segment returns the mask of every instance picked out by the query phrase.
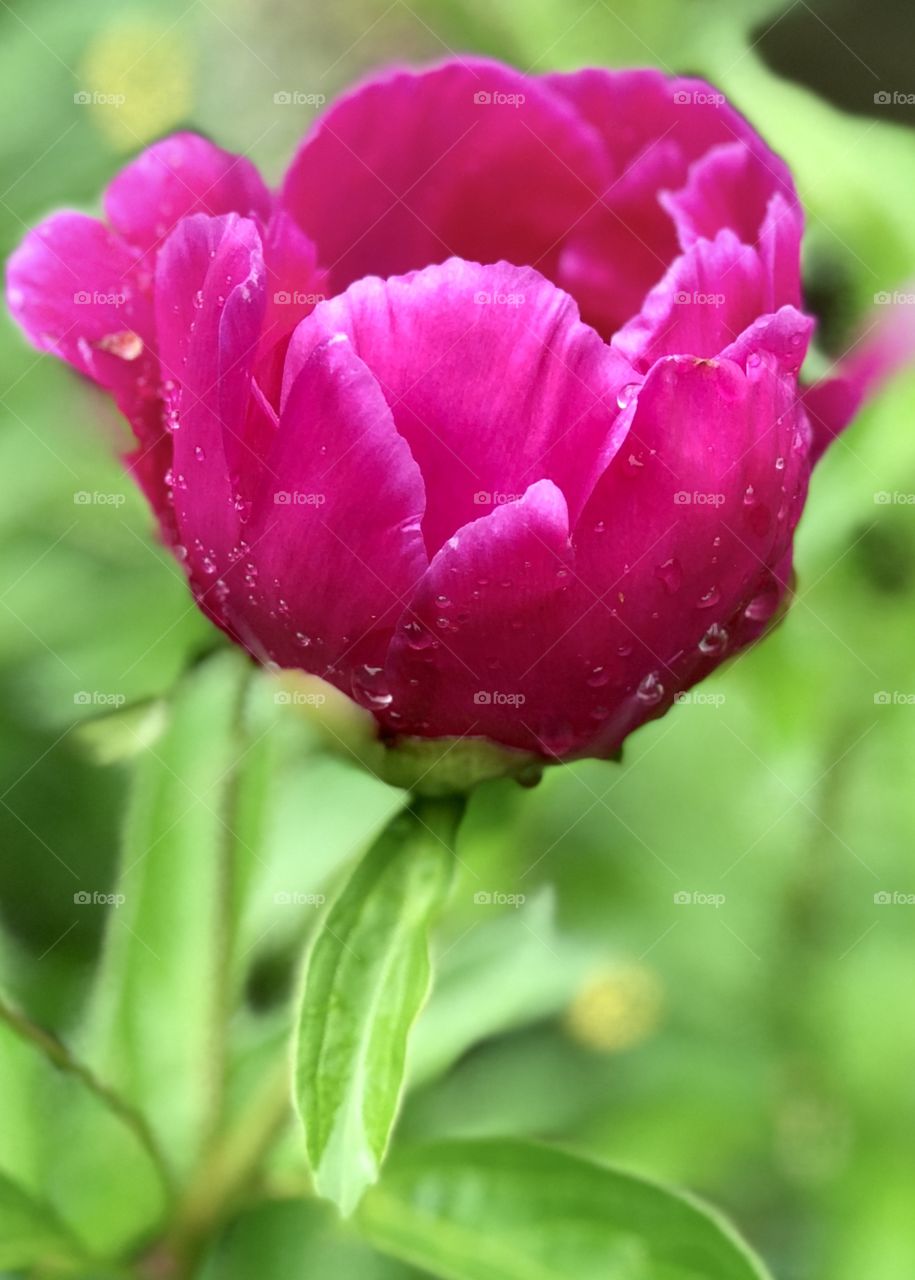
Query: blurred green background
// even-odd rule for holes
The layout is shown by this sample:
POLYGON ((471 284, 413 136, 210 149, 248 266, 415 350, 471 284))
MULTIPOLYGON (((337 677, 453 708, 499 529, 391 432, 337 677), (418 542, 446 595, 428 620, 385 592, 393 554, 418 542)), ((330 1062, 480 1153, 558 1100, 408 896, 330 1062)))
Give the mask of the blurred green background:
MULTIPOLYGON (((907 780, 915 745, 915 505, 915 375, 901 375, 868 408, 819 469, 797 543, 798 599, 779 631, 704 687, 718 699, 682 706, 634 736, 620 765, 590 763, 552 772, 534 792, 493 784, 475 797, 462 849, 466 882, 442 929, 439 991, 419 1030, 414 1088, 401 1122, 402 1136, 513 1133, 546 1136, 699 1192, 728 1212, 782 1280, 892 1280, 915 1274, 914 905, 895 897, 915 894, 915 793, 907 780), (522 908, 474 902, 475 892, 525 895, 522 908)), ((697 72, 717 82, 792 165, 810 218, 804 269, 809 303, 821 317, 819 364, 843 350, 880 292, 901 289, 915 272, 915 106, 874 97, 915 93, 913 12, 902 5, 794 4, 716 0, 421 0, 323 5, 276 0, 36 0, 0 4, 0 78, 8 101, 0 170, 0 238, 4 258, 35 219, 61 204, 95 210, 102 185, 146 141, 188 124, 253 157, 274 182, 315 109, 273 104, 280 90, 333 96, 354 77, 391 60, 435 60, 454 50, 480 50, 534 71, 594 63, 697 72), (78 93, 124 95, 123 105, 74 102, 78 93)), ((36 1019, 65 1038, 79 1018, 98 957, 107 909, 74 903, 74 893, 112 890, 131 762, 100 762, 80 724, 114 698, 138 703, 165 694, 188 665, 219 642, 189 602, 179 571, 155 543, 149 515, 112 457, 123 431, 109 405, 52 359, 36 356, 5 319, 0 330, 0 894, 10 983, 36 1019), (118 501, 80 503, 78 493, 113 495, 118 501)), ((314 729, 276 721, 282 777, 259 919, 250 924, 238 1045, 269 1044, 309 912, 291 913, 282 893, 330 893, 341 869, 393 809, 397 796, 324 749, 314 729)), ((278 1157, 275 1200, 245 1214, 216 1248, 211 1275, 408 1275, 335 1234, 328 1213, 282 1198, 284 1159, 278 1157)))

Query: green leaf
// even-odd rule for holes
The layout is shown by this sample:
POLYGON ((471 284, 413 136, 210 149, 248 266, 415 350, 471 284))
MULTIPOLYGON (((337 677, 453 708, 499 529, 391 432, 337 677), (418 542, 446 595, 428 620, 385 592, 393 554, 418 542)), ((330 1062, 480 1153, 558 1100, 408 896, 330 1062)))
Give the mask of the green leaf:
POLYGON ((96 1072, 146 1115, 177 1170, 191 1167, 220 1105, 223 1082, 232 868, 235 862, 232 802, 234 770, 245 752, 235 727, 248 664, 240 654, 223 650, 193 670, 178 688, 163 737, 144 747, 138 759, 124 832, 122 868, 85 1044, 85 1054, 96 1072))
POLYGON ((382 1250, 449 1280, 617 1280, 765 1280, 766 1271, 720 1217, 691 1199, 637 1177, 560 1150, 524 1141, 490 1140, 431 1144, 394 1155, 381 1182, 365 1196, 358 1219, 369 1240, 382 1250))
POLYGON ((23 1265, 23 1261, 10 1262, 5 1247, 13 1240, 12 1254, 34 1249, 29 1260, 44 1258, 48 1249, 65 1250, 70 1258, 85 1252, 110 1258, 153 1230, 164 1215, 167 1199, 166 1184, 143 1122, 120 1103, 61 1045, 4 1001, 0 1003, 0 1258, 8 1265, 23 1265))
POLYGON ((0 1174, 0 1268, 23 1268, 41 1265, 61 1264, 80 1256, 79 1246, 63 1225, 58 1222, 50 1206, 32 1197, 4 1175, 0 1174))
POLYGON ((328 914, 316 938, 307 965, 298 1034, 296 1096, 305 1131, 306 1148, 318 1191, 347 1214, 354 1208, 366 1186, 377 1178, 403 1091, 408 1035, 427 994, 429 983, 428 931, 450 885, 452 843, 463 802, 428 801, 395 817, 365 856, 328 914))

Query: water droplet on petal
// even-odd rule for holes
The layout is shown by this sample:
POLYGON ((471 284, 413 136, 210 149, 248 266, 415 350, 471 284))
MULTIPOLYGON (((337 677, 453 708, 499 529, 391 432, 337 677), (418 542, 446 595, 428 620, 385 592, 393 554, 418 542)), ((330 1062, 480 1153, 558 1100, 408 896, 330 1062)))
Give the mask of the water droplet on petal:
POLYGON ((702 595, 697 603, 697 607, 701 609, 710 608, 717 604, 720 598, 720 592, 717 586, 712 586, 702 595))
POLYGON ((383 668, 363 664, 354 670, 351 680, 351 686, 354 699, 369 710, 382 710, 391 705, 393 698, 385 682, 383 668))
POLYGON ((708 629, 699 642, 699 648, 702 653, 708 655, 723 653, 727 647, 729 637, 726 628, 717 623, 713 623, 708 629))
POLYGON ((655 572, 667 591, 672 594, 679 590, 682 583, 682 567, 676 558, 672 557, 656 567, 655 572))
POLYGON ((134 361, 142 354, 144 347, 143 339, 132 330, 126 330, 104 336, 96 344, 99 349, 128 362, 134 361))
POLYGON ((745 610, 745 616, 748 620, 756 622, 767 622, 774 614, 778 607, 780 595, 778 584, 770 580, 754 597, 747 606, 745 610))
POLYGON ((621 388, 617 396, 617 405, 619 409, 624 410, 632 403, 637 396, 639 389, 639 383, 628 383, 621 388))
POLYGON ((642 703, 648 706, 653 706, 658 704, 664 696, 664 689, 657 672, 649 672, 642 680, 637 687, 636 696, 642 703))
POLYGON ((590 672, 587 679, 588 685, 593 688, 600 688, 607 684, 609 679, 609 673, 604 666, 595 666, 590 672))
POLYGON ((429 648, 434 642, 434 636, 417 620, 410 620, 404 624, 403 629, 408 646, 414 650, 423 650, 429 648))

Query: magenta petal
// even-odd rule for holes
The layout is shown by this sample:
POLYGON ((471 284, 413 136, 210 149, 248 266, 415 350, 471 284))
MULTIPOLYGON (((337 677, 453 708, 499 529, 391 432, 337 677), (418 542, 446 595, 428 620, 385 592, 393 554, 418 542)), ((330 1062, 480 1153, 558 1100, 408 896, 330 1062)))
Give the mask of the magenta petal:
POLYGON ((618 406, 620 391, 634 376, 627 362, 580 321, 574 301, 531 268, 479 265, 456 259, 402 278, 362 280, 338 297, 322 304, 299 326, 290 345, 286 373, 287 387, 313 348, 335 333, 345 333, 380 383, 397 424, 422 471, 429 497, 423 531, 431 555, 454 531, 494 506, 520 496, 537 480, 548 477, 561 488, 575 517, 624 434, 618 406))
POLYGON ((267 271, 267 306, 260 350, 264 354, 288 337, 299 321, 311 312, 316 304, 325 298, 326 282, 317 265, 316 248, 287 212, 277 209, 266 228, 264 235, 264 254, 267 271))
POLYGON ((256 638, 261 653, 284 666, 299 666, 336 682, 370 706, 385 696, 376 678, 395 622, 427 564, 420 528, 425 499, 422 477, 405 441, 399 436, 378 385, 345 339, 332 339, 313 350, 286 397, 273 447, 265 460, 263 478, 247 534, 252 570, 248 588, 229 604, 241 634, 256 638))
POLYGON ((791 202, 779 191, 770 198, 760 231, 758 247, 765 266, 769 291, 766 301, 766 311, 772 311, 784 304, 799 308, 802 304, 801 287, 800 256, 803 227, 803 217, 800 208, 791 202))
POLYGON ((915 290, 877 294, 875 300, 879 309, 872 312, 865 330, 829 375, 804 390, 804 402, 814 433, 814 456, 818 458, 835 437, 843 431, 868 398, 878 393, 892 377, 915 362, 915 321, 912 304, 915 290))
POLYGON ((530 264, 551 275, 560 240, 594 202, 608 181, 604 150, 594 131, 562 97, 540 82, 502 65, 478 59, 461 59, 423 72, 401 71, 365 83, 338 101, 319 119, 290 166, 280 199, 318 246, 321 264, 327 269, 335 292, 367 274, 392 275, 457 256, 488 263, 503 259, 530 264))
POLYGON ((156 143, 145 150, 113 179, 105 193, 104 207, 107 218, 126 241, 144 253, 160 244, 180 219, 194 213, 216 215, 233 212, 263 220, 269 216, 271 198, 254 165, 246 158, 223 150, 199 135, 179 132, 156 143))
POLYGON ((144 366, 141 358, 151 337, 152 321, 149 305, 134 283, 134 256, 101 222, 79 213, 64 212, 52 216, 29 233, 8 261, 7 294, 11 313, 36 347, 56 354, 102 386, 119 391, 134 383, 144 366))
POLYGON ((695 78, 671 77, 655 69, 613 70, 590 68, 566 73, 554 73, 544 78, 550 87, 570 99, 578 110, 600 133, 612 161, 614 177, 629 185, 639 182, 641 167, 653 165, 660 146, 664 148, 668 175, 682 181, 690 163, 715 146, 737 140, 754 149, 764 146, 747 122, 712 85, 695 78))
POLYGON ((64 212, 52 216, 29 233, 9 261, 7 275, 8 301, 12 314, 36 347, 52 352, 110 392, 131 425, 139 446, 128 462, 161 521, 166 538, 174 541, 174 530, 162 477, 171 452, 162 432, 152 307, 137 285, 133 253, 100 222, 79 213, 64 212))
POLYGON ((711 240, 698 240, 674 262, 662 281, 648 294, 640 314, 622 328, 612 342, 643 373, 655 360, 665 355, 684 354, 705 357, 715 356, 740 335, 760 314, 767 296, 763 265, 756 250, 740 242, 734 232, 722 230, 711 240))
MULTIPOLYGON (((654 70, 613 71, 589 69, 547 77, 549 85, 572 101, 583 116, 602 134, 613 175, 599 206, 570 231, 563 249, 557 280, 580 301, 584 318, 607 337, 640 309, 645 293, 660 279, 676 255, 678 244, 674 222, 658 196, 666 189, 676 190, 686 184, 692 164, 716 147, 732 143, 745 157, 749 173, 766 175, 781 164, 738 112, 711 86, 697 79, 672 78, 654 70)), ((739 227, 726 218, 706 233, 711 237, 722 226, 739 227)), ((780 301, 797 301, 787 296, 780 301)))
POLYGON ((751 324, 729 345, 721 350, 722 357, 732 360, 744 366, 761 352, 767 352, 775 357, 782 372, 793 376, 797 374, 805 358, 814 327, 813 320, 791 306, 783 306, 774 314, 762 315, 751 324))
POLYGON ((687 183, 681 190, 661 194, 661 201, 675 220, 681 242, 686 248, 698 237, 712 238, 721 228, 730 227, 747 244, 757 244, 773 195, 780 194, 784 202, 781 212, 801 225, 802 217, 790 173, 783 161, 772 153, 763 154, 749 149, 741 142, 733 142, 712 149, 692 166, 687 183))
POLYGON ((391 728, 421 734, 431 731, 426 716, 434 707, 434 734, 487 736, 504 744, 545 754, 564 752, 569 747, 554 684, 549 684, 548 669, 538 664, 559 634, 572 557, 568 536, 568 512, 562 493, 551 481, 541 479, 521 497, 466 525, 439 550, 417 589, 392 643, 387 669, 393 701, 385 718, 391 728))
POLYGON ((785 558, 802 505, 809 471, 809 432, 797 401, 795 378, 781 371, 776 355, 761 348, 748 357, 746 372, 729 360, 662 359, 651 371, 642 389, 628 440, 598 485, 573 534, 578 577, 599 605, 591 608, 567 642, 601 655, 604 674, 603 702, 610 712, 600 732, 601 750, 612 751, 639 722, 664 711, 675 694, 712 669, 739 642, 745 609, 760 611, 768 573, 785 558))
POLYGON ((187 550, 187 562, 196 591, 206 593, 205 603, 211 608, 219 603, 220 586, 233 563, 233 550, 239 542, 244 503, 236 474, 258 472, 260 461, 244 438, 251 383, 251 374, 264 308, 264 269, 260 237, 255 224, 234 214, 213 218, 198 214, 182 221, 162 248, 157 271, 156 306, 166 419, 172 433, 173 451, 171 482, 177 524, 187 550))

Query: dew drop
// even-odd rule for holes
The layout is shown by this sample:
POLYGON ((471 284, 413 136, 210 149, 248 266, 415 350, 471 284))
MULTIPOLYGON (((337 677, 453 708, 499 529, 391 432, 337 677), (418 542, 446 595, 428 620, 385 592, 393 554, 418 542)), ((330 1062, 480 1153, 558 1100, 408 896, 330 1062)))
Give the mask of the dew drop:
POLYGON ((363 664, 354 670, 351 681, 353 697, 363 706, 371 710, 382 710, 390 706, 393 700, 385 682, 383 668, 363 664))
POLYGON ((702 595, 697 603, 697 608, 704 609, 712 607, 717 604, 720 598, 720 592, 717 586, 712 586, 702 595))
POLYGON ((660 702, 664 695, 664 689, 657 672, 649 672, 637 686, 636 695, 640 702, 648 706, 653 706, 660 702))
POLYGON ((755 595, 745 609, 745 617, 749 620, 755 622, 767 622, 774 614, 779 604, 779 590, 777 585, 774 581, 770 581, 755 595))
POLYGON ((404 624, 403 629, 408 646, 414 650, 424 650, 434 643, 434 636, 417 620, 410 620, 404 624))
POLYGON ((628 383, 621 388, 617 396, 617 405, 619 409, 624 410, 634 401, 637 396, 639 389, 639 384, 635 383, 628 383))
POLYGON ((703 654, 710 655, 723 653, 727 647, 729 637, 726 628, 717 623, 713 623, 708 629, 699 642, 699 649, 703 654))
POLYGON ((676 558, 672 557, 656 567, 655 572, 667 591, 672 594, 679 590, 682 583, 682 567, 676 558))
POLYGON ((97 343, 98 348, 126 362, 134 361, 142 354, 144 347, 143 339, 132 330, 126 330, 104 336, 97 343))

